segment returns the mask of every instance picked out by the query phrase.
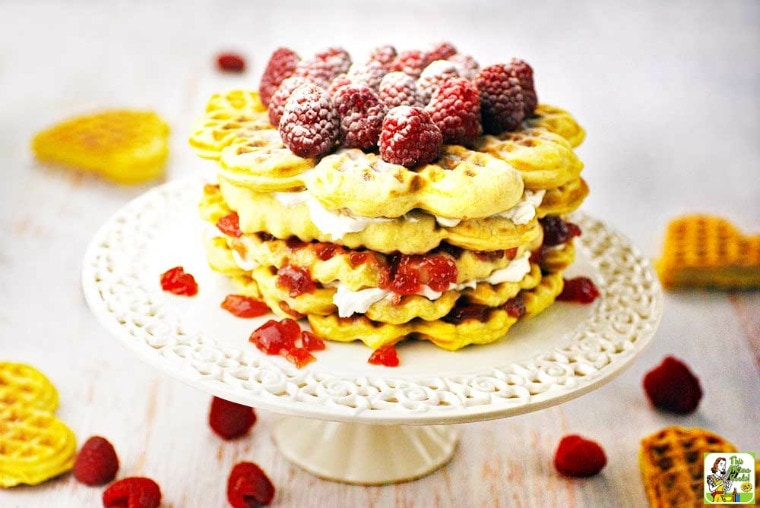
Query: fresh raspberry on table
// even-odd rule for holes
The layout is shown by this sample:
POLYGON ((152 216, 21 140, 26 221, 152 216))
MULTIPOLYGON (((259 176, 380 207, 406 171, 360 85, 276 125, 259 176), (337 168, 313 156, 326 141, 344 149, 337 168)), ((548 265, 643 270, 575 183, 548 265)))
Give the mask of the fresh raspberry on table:
POLYGON ((352 85, 342 86, 333 96, 333 101, 340 118, 340 126, 342 145, 347 148, 358 148, 364 150, 369 150, 377 146, 384 117, 387 112, 387 108, 380 100, 372 89, 365 85, 352 85))
POLYGON ((246 66, 245 59, 240 55, 236 53, 223 53, 217 56, 217 66, 221 71, 228 72, 235 72, 240 73, 245 71, 246 66))
POLYGON ((522 89, 524 104, 524 112, 526 117, 532 115, 538 103, 537 95, 535 90, 533 74, 533 70, 529 64, 523 60, 514 58, 509 64, 513 74, 518 80, 522 89))
POLYGON ((480 93, 483 129, 490 134, 495 134, 516 129, 524 119, 524 100, 519 81, 513 74, 509 66, 505 64, 497 64, 482 69, 475 78, 474 82, 480 93))
POLYGON ((429 62, 426 53, 418 50, 409 50, 400 52, 391 64, 390 71, 398 71, 403 72, 411 76, 415 79, 419 78, 423 70, 429 62))
POLYGON ((340 123, 338 114, 330 98, 325 90, 312 84, 305 84, 298 87, 287 101, 278 128, 284 144, 294 153, 301 157, 316 157, 328 153, 338 141, 340 133, 340 123))
POLYGON ((445 60, 437 60, 432 62, 425 68, 417 81, 417 87, 422 100, 424 104, 428 104, 433 95, 443 81, 449 78, 460 77, 454 64, 445 60))
POLYGON ((429 163, 438 158, 442 143, 441 131, 422 107, 399 106, 390 110, 383 121, 379 144, 380 155, 384 161, 409 167, 413 167, 429 163))
POLYGON ((364 64, 353 63, 347 74, 347 76, 352 82, 365 84, 371 88, 377 90, 383 77, 387 72, 381 63, 377 61, 372 60, 364 64))
POLYGON ((103 485, 110 482, 114 479, 119 468, 119 461, 114 448, 110 442, 104 438, 99 436, 91 436, 84 444, 77 455, 73 469, 73 473, 76 479, 80 482, 90 486, 103 485))
POLYGON ((381 64, 386 73, 391 71, 391 67, 397 56, 397 52, 394 46, 390 45, 382 45, 372 50, 369 57, 368 61, 376 61, 381 64))
POLYGON ((467 146, 475 142, 482 133, 480 101, 479 92, 471 82, 462 78, 450 78, 442 82, 426 109, 435 123, 441 131, 444 144, 458 144, 467 146))
POLYGON ((255 412, 252 407, 233 402, 217 397, 213 397, 209 414, 209 425, 216 434, 226 440, 237 438, 247 433, 255 423, 257 419, 255 412))
POLYGON ((455 46, 449 42, 444 41, 434 45, 432 49, 427 53, 427 57, 430 62, 438 60, 446 60, 458 53, 455 46))
POLYGON ((277 127, 284 111, 285 105, 287 101, 295 89, 304 84, 310 83, 306 78, 298 76, 293 76, 284 80, 272 95, 269 102, 268 111, 269 119, 272 126, 277 127))
POLYGON ((249 508, 269 505, 273 500, 275 493, 275 488, 270 480, 262 469, 256 464, 249 462, 242 462, 235 465, 232 469, 228 478, 227 487, 227 497, 228 501, 233 508, 249 508))
POLYGON ((259 87, 260 99, 264 105, 268 105, 272 95, 283 81, 294 73, 300 58, 296 53, 287 48, 278 48, 271 56, 262 76, 259 87))
POLYGON ((666 356, 660 365, 647 373, 643 380, 644 390, 651 403, 657 408, 677 414, 686 414, 694 412, 698 406, 703 394, 699 380, 684 362, 672 356, 666 356))
POLYGON ((417 87, 417 83, 415 79, 407 74, 398 71, 386 74, 381 81, 378 91, 378 96, 383 103, 390 109, 398 106, 422 106, 424 105, 417 87))
POLYGON ((480 69, 480 67, 476 60, 471 55, 465 55, 458 53, 448 58, 450 62, 454 63, 460 76, 460 77, 473 81, 480 69))
POLYGON ((588 477, 598 474, 606 465, 607 459, 603 449, 597 442, 586 439, 579 435, 569 435, 562 438, 556 451, 554 459, 555 468, 563 475, 571 477, 588 477))
POLYGON ((103 493, 102 500, 105 508, 159 508, 161 501, 161 493, 159 485, 150 478, 140 477, 128 477, 111 484, 103 493))

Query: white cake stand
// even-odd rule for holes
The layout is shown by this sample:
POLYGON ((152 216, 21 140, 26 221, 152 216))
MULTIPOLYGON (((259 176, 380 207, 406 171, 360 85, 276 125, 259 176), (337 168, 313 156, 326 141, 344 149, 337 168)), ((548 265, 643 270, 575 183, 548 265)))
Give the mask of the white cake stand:
POLYGON ((452 354, 423 341, 408 341, 398 347, 402 366, 389 368, 367 364, 369 350, 362 344, 328 343, 327 349, 316 354, 318 360, 299 370, 282 358, 263 355, 247 340, 251 332, 270 316, 249 320, 236 318, 219 307, 225 295, 235 292, 229 280, 208 268, 201 242, 205 226, 196 213, 204 182, 195 179, 167 183, 132 201, 105 223, 92 240, 84 258, 82 278, 85 298, 99 321, 129 348, 161 370, 197 388, 226 399, 285 415, 274 431, 274 439, 281 452, 294 463, 323 478, 358 484, 385 484, 420 478, 450 461, 459 438, 451 424, 501 418, 542 409, 573 399, 603 385, 625 369, 652 339, 662 313, 662 291, 648 262, 628 241, 597 220, 577 213, 572 217, 584 230, 577 244, 577 260, 567 273, 591 276, 602 295, 590 306, 559 302, 537 317, 516 324, 505 338, 489 345, 470 347, 452 354), (179 264, 196 277, 200 294, 191 298, 175 296, 160 290, 159 274, 179 264))

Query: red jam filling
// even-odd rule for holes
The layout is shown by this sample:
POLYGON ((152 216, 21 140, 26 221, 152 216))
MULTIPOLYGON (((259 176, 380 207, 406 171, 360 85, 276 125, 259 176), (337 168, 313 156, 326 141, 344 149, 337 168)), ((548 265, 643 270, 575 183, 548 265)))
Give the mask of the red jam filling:
POLYGON ((377 262, 377 259, 374 254, 366 251, 351 251, 348 256, 348 261, 352 268, 355 268, 364 263, 371 262, 377 262))
POLYGON ((235 212, 231 212, 231 213, 222 217, 217 221, 216 225, 219 230, 226 235, 237 238, 243 235, 239 225, 239 215, 235 212))
POLYGON ((456 282, 458 274, 456 263, 446 255, 408 255, 394 254, 387 257, 389 261, 386 273, 382 274, 380 286, 400 295, 410 295, 418 293, 425 284, 433 290, 440 292, 448 290, 450 284, 456 282))
POLYGON ((327 243, 316 243, 314 247, 316 255, 321 261, 326 261, 330 259, 336 255, 343 252, 343 248, 337 244, 327 243))
POLYGON ((288 265, 278 270, 277 286, 288 290, 289 296, 295 298, 302 294, 315 292, 316 287, 315 282, 311 279, 309 271, 306 268, 288 265))
POLYGON ((503 306, 504 309, 510 317, 516 318, 518 319, 524 316, 526 312, 525 304, 520 296, 516 297, 508 300, 503 306))
POLYGON ((399 360, 397 352, 394 345, 385 345, 373 351, 368 360, 368 363, 376 365, 380 365, 390 367, 395 367, 399 365, 399 360))
POLYGON ((325 343, 311 332, 303 331, 295 320, 287 318, 280 321, 269 320, 253 332, 249 339, 258 349, 267 354, 283 356, 297 367, 301 368, 317 359, 310 351, 325 350, 325 343))
POLYGON ((465 304, 454 307, 447 315, 442 318, 445 322, 453 324, 459 324, 466 320, 474 319, 483 322, 487 320, 492 309, 491 307, 479 304, 465 304))
POLYGON ((177 295, 190 296, 195 296, 198 292, 198 285, 194 278, 191 274, 184 272, 183 266, 178 266, 165 271, 160 277, 160 283, 163 290, 177 295))
POLYGON ((251 318, 260 316, 269 312, 269 308, 264 302, 244 295, 231 294, 226 296, 223 302, 221 303, 221 307, 237 317, 244 318, 251 318))
POLYGON ((548 216, 539 220, 542 226, 544 233, 543 246, 549 247, 558 245, 566 242, 572 238, 580 235, 581 231, 580 227, 573 223, 564 221, 560 216, 548 216))
POLYGON ((571 279, 565 279, 563 290, 557 298, 560 301, 576 302, 586 304, 593 302, 600 294, 598 289, 592 281, 586 277, 578 277, 571 279))

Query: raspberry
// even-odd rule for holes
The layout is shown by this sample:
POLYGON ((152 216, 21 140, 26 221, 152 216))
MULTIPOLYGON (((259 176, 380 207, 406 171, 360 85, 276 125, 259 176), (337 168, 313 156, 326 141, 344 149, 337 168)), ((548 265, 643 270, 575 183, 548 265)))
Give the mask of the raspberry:
POLYGON ((442 137, 441 132, 425 110, 419 107, 399 106, 390 110, 383 121, 379 144, 379 149, 382 159, 390 163, 413 167, 429 163, 437 158, 442 144, 442 137))
POLYGON ((269 505, 272 501, 275 493, 275 489, 271 481, 259 466, 250 462, 242 462, 235 465, 232 469, 228 478, 227 487, 227 497, 228 501, 233 508, 250 508, 269 505))
POLYGON ((444 80, 454 77, 460 77, 454 64, 445 60, 435 60, 424 69, 417 82, 417 87, 424 104, 428 104, 432 96, 444 80))
POLYGON ((695 411, 702 397, 702 391, 699 380, 691 371, 687 365, 680 360, 672 356, 666 356, 661 364, 646 374, 643 381, 643 385, 647 396, 652 404, 660 409, 678 414, 687 414, 695 411))
POLYGON ((443 82, 435 93, 430 103, 426 108, 432 119, 442 132, 443 143, 450 144, 472 145, 482 133, 480 99, 479 92, 471 82, 461 78, 449 78, 443 82))
POLYGON ((352 84, 353 82, 348 76, 347 74, 341 74, 334 78, 327 89, 328 94, 332 100, 333 99, 335 92, 340 88, 346 85, 352 84))
POLYGON ((399 106, 424 106, 418 90, 416 80, 410 76, 402 72, 392 72, 385 75, 381 81, 378 91, 378 95, 380 99, 389 109, 399 106))
POLYGON ((268 105, 271 97, 283 80, 291 76, 295 71, 300 58, 296 53, 287 48, 278 48, 271 56, 262 76, 259 87, 260 99, 264 105, 268 105))
POLYGON ((364 150, 369 150, 377 146, 384 117, 387 112, 387 108, 380 100, 372 89, 364 85, 346 85, 337 90, 333 98, 336 109, 340 117, 340 127, 343 146, 350 148, 358 148, 364 150))
POLYGON ((535 89, 533 75, 533 70, 528 63, 520 59, 513 59, 509 65, 513 74, 518 80, 523 91, 524 111, 526 117, 532 115, 538 103, 537 95, 535 89))
POLYGON ((371 60, 365 64, 353 64, 348 71, 347 76, 352 82, 365 84, 372 89, 377 90, 383 77, 386 74, 386 70, 380 62, 371 60))
POLYGON ((184 272, 183 266, 178 266, 165 271, 160 277, 161 288, 165 291, 170 292, 176 295, 191 296, 195 296, 198 292, 198 285, 192 274, 184 272))
POLYGON ((351 64, 351 59, 349 54, 341 48, 330 48, 322 52, 316 54, 313 59, 299 62, 294 75, 303 77, 315 84, 325 89, 329 88, 331 82, 334 78, 343 73, 347 73, 351 64))
POLYGON ((333 68, 336 75, 343 73, 347 73, 352 63, 349 53, 344 48, 332 47, 334 48, 329 48, 315 55, 315 59, 323 61, 329 64, 331 68, 333 68))
POLYGON ((438 60, 446 60, 458 53, 457 50, 450 42, 443 41, 433 46, 433 48, 427 55, 429 61, 432 62, 438 60))
POLYGON ((555 468, 563 475, 573 477, 585 477, 592 476, 600 472, 607 463, 607 459, 603 449, 598 443, 584 438, 578 435, 569 435, 562 438, 556 451, 554 459, 555 468))
POLYGON ((332 149, 339 137, 340 131, 340 121, 336 110, 326 91, 312 84, 306 84, 298 87, 287 101, 278 128, 284 144, 294 153, 301 157, 314 157, 326 154, 332 149))
POLYGON ((475 78, 474 82, 480 93, 481 103, 482 121, 484 130, 491 134, 498 134, 502 132, 517 129, 524 117, 524 100, 519 81, 510 71, 509 65, 498 64, 482 69, 475 78))
POLYGON ((104 438, 99 436, 92 436, 84 443, 77 456, 74 464, 73 471, 75 478, 80 482, 90 486, 103 485, 112 481, 116 475, 119 467, 119 462, 115 451, 111 443, 104 438))
POLYGON ((577 236, 580 236, 581 232, 580 227, 573 223, 565 221, 559 216, 550 215, 538 220, 542 227, 544 236, 542 245, 547 247, 562 244, 577 236))
POLYGON ((255 423, 257 418, 253 408, 223 399, 214 396, 210 407, 209 420, 209 425, 215 433, 224 439, 228 440, 239 437, 247 433, 255 423))
POLYGON ((293 76, 284 80, 272 95, 270 99, 268 113, 270 122, 273 126, 277 127, 284 111, 285 105, 287 101, 292 94, 294 90, 300 86, 309 82, 305 77, 293 76))
POLYGON ((246 67, 244 58, 238 54, 234 53, 224 53, 217 56, 217 66, 221 71, 232 72, 244 72, 246 67))
POLYGON ((393 62, 397 56, 397 52, 394 46, 388 45, 384 45, 376 48, 370 53, 369 61, 376 61, 380 63, 385 71, 390 73, 393 62))
POLYGON ((471 81, 475 78, 479 70, 479 65, 472 56, 458 53, 448 58, 450 62, 454 63, 460 76, 471 81))
POLYGON ((403 51, 395 58, 390 67, 390 71, 401 71, 411 76, 415 79, 419 78, 424 68, 427 66, 428 62, 427 56, 424 52, 417 50, 409 50, 407 51, 403 51))
POLYGON ((102 501, 105 508, 159 508, 161 501, 161 493, 160 488, 156 482, 149 478, 141 477, 128 477, 111 484, 103 493, 102 501))

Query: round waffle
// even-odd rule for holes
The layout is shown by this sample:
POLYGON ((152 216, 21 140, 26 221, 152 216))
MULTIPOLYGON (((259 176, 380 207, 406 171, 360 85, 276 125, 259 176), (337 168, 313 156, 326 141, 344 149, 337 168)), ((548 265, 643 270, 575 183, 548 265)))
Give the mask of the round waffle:
POLYGON ((587 183, 582 177, 571 181, 559 187, 547 190, 540 205, 536 210, 536 214, 540 218, 550 215, 566 215, 577 209, 587 197, 589 190, 587 183))
POLYGON ((55 411, 58 406, 58 393, 56 389, 46 376, 33 367, 24 364, 5 362, 0 362, 0 405, 11 405, 17 403, 51 412, 55 411))
POLYGON ((545 104, 539 104, 536 108, 532 116, 526 119, 523 123, 524 128, 534 128, 538 127, 543 128, 566 139, 570 144, 572 148, 579 146, 585 138, 585 131, 570 114, 566 111, 557 107, 545 104))
POLYGON ((152 112, 123 110, 113 110, 86 116, 80 116, 56 125, 37 134, 32 141, 32 148, 36 157, 41 161, 94 172, 117 182, 126 184, 140 182, 154 178, 162 173, 168 154, 169 127, 159 116, 152 112))

